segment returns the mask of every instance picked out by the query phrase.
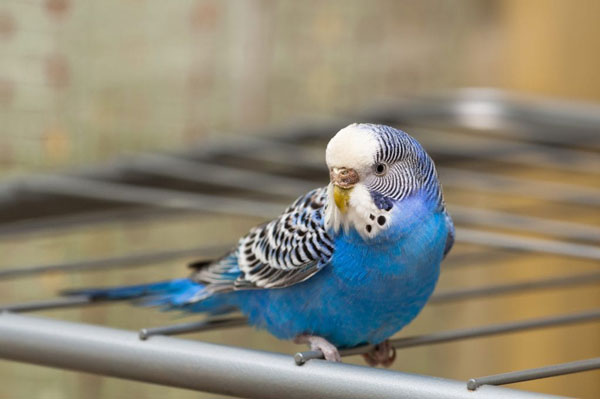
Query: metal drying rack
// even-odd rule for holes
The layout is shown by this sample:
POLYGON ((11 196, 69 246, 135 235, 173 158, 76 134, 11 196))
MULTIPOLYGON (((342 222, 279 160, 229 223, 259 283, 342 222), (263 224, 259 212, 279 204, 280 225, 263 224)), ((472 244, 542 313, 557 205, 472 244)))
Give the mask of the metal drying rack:
MULTIPOLYGON (((523 196, 536 200, 581 206, 583 211, 597 212, 600 202, 600 189, 590 186, 544 181, 461 167, 461 159, 596 174, 600 173, 600 107, 526 98, 492 90, 466 90, 441 95, 418 97, 379 106, 346 118, 299 124, 289 128, 240 136, 221 144, 168 154, 146 154, 76 173, 38 175, 9 180, 0 184, 0 236, 111 222, 125 216, 130 219, 166 217, 184 212, 237 215, 267 218, 275 216, 297 195, 324 183, 327 175, 322 155, 319 151, 333 133, 352 121, 369 121, 405 127, 423 143, 436 161, 444 187, 523 196), (459 128, 462 140, 451 139, 459 128)), ((138 333, 25 315, 33 311, 90 304, 85 297, 68 297, 24 303, 0 306, 0 358, 248 398, 365 397, 541 398, 550 396, 495 386, 503 384, 600 369, 600 357, 531 369, 469 379, 465 382, 322 361, 320 352, 305 351, 292 356, 167 337, 183 333, 244 326, 245 318, 237 317, 208 319, 204 321, 141 329, 138 333)), ((503 211, 479 209, 448 204, 457 227, 457 240, 503 252, 539 252, 557 256, 586 259, 597 263, 600 259, 600 228, 592 225, 554 220, 503 211), (520 234, 544 234, 552 231, 552 237, 538 238, 520 234), (519 234, 493 231, 504 228, 519 234)), ((571 313, 393 339, 396 349, 553 327, 600 322, 600 307, 571 313)), ((215 255, 233 245, 227 245, 141 253, 60 264, 45 264, 0 270, 0 279, 12 279, 44 273, 136 267, 198 255, 215 255)), ((446 291, 436 291, 430 302, 442 303, 600 283, 600 271, 446 291)), ((369 345, 343 350, 342 357, 368 352, 369 345)))

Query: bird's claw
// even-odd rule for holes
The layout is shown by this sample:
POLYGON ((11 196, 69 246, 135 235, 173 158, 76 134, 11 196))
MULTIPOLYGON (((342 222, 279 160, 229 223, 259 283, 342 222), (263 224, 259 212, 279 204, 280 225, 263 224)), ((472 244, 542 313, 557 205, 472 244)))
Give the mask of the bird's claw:
POLYGON ((390 344, 389 340, 387 340, 377 345, 370 351, 362 355, 365 360, 370 366, 374 366, 381 365, 385 367, 389 367, 394 361, 396 357, 396 349, 390 344))
POLYGON ((309 344, 311 350, 316 351, 320 351, 323 355, 326 360, 334 362, 341 362, 341 356, 336 346, 332 344, 324 338, 322 337, 303 334, 295 338, 295 343, 302 344, 309 344))

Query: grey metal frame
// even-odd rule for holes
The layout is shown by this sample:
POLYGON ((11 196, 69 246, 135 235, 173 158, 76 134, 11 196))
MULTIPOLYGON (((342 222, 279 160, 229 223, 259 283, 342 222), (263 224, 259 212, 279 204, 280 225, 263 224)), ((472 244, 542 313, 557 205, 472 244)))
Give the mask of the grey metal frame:
POLYGON ((423 398, 469 398, 478 399, 557 398, 557 396, 527 392, 491 386, 482 387, 475 392, 469 391, 463 382, 352 365, 315 360, 301 367, 296 366, 291 356, 161 336, 155 336, 147 340, 140 340, 137 334, 127 331, 42 318, 3 313, 0 317, 0 357, 13 360, 183 388, 256 399, 357 398, 423 398))
MULTIPOLYGON (((598 367, 597 358, 570 365, 507 373, 470 380, 470 386, 477 392, 469 392, 465 383, 354 366, 329 364, 316 359, 301 367, 294 366, 292 357, 164 337, 168 335, 245 325, 244 318, 228 318, 144 329, 137 333, 18 315, 14 313, 91 304, 87 298, 72 297, 8 305, 0 308, 0 357, 40 364, 244 397, 547 397, 551 396, 479 385, 501 383, 598 367)), ((180 154, 146 155, 74 175, 42 175, 0 183, 0 204, 33 194, 64 196, 133 205, 138 208, 124 210, 116 209, 80 215, 51 216, 37 221, 0 224, 0 234, 15 234, 43 228, 102 222, 115 219, 123 214, 150 217, 188 212, 205 212, 265 218, 278 214, 284 207, 288 196, 298 194, 316 186, 310 178, 288 177, 213 162, 209 159, 223 155, 240 155, 255 162, 324 171, 324 160, 296 144, 307 139, 321 139, 350 121, 341 119, 313 126, 297 125, 275 139, 241 137, 236 144, 192 149, 180 154), (199 184, 216 184, 242 191, 252 191, 284 200, 247 199, 242 196, 193 192, 123 183, 120 178, 137 173, 199 184)), ((476 144, 481 148, 494 144, 501 147, 482 154, 502 162, 502 151, 523 149, 540 155, 544 167, 584 171, 595 158, 573 147, 584 146, 595 151, 600 150, 597 132, 600 125, 600 108, 541 101, 530 102, 497 92, 477 91, 448 96, 417 98, 374 109, 356 117, 361 120, 409 123, 425 119, 477 129, 480 134, 476 144), (538 126, 513 133, 509 130, 496 130, 515 123, 538 126), (545 147, 535 143, 568 145, 572 148, 545 147), (488 131, 505 136, 506 142, 487 135, 488 131), (566 126, 573 134, 566 138, 562 133, 566 126), (512 138, 531 142, 523 144, 511 143, 512 138)), ((587 225, 500 212, 456 207, 455 220, 472 227, 460 227, 458 239, 463 242, 518 251, 529 251, 596 260, 600 259, 598 244, 600 229, 587 225), (555 230, 554 239, 533 238, 483 230, 471 226, 492 226, 527 232, 542 233, 555 230)), ((600 190, 575 184, 558 184, 446 166, 439 171, 444 185, 485 192, 518 195, 594 208, 600 205, 600 190)), ((584 312, 394 339, 393 344, 399 348, 599 320, 600 310, 593 309, 584 312)), ((228 246, 191 248, 51 265, 37 265, 0 271, 0 278, 15 278, 57 270, 86 270, 124 266, 143 267, 152 263, 194 255, 218 254, 228 246)), ((599 283, 600 271, 584 274, 470 288, 436 293, 431 303, 441 303, 531 290, 599 283)), ((444 155, 465 157, 482 156, 456 146, 448 147, 438 145, 435 150, 444 155)), ((309 351, 297 354, 301 363, 322 356, 309 351)), ((364 353, 368 346, 344 350, 344 355, 364 353)), ((517 157, 510 162, 536 166, 527 157, 517 157)), ((434 127, 423 134, 437 134, 434 127)))

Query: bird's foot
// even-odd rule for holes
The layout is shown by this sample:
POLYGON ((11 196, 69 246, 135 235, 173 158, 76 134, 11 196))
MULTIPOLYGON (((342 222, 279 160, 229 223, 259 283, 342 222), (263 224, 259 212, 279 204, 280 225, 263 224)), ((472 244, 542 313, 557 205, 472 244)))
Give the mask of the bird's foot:
POLYGON ((389 340, 387 340, 375 346, 371 351, 366 353, 362 355, 367 363, 371 366, 381 365, 385 367, 389 367, 394 361, 396 357, 396 349, 390 344, 389 340))
POLYGON ((311 350, 315 351, 319 351, 323 353, 324 358, 329 361, 337 362, 341 362, 341 357, 339 352, 336 346, 332 344, 323 337, 308 335, 310 334, 304 334, 297 336, 293 341, 298 344, 308 344, 311 350))

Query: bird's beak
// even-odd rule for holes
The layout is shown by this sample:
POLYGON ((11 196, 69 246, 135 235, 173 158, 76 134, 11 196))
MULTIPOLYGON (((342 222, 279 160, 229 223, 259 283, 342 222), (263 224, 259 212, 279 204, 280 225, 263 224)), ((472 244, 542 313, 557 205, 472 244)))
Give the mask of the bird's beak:
POLYGON ((339 210, 343 213, 347 211, 349 199, 350 199, 350 193, 352 189, 359 180, 359 175, 354 169, 346 168, 331 168, 330 173, 330 179, 333 186, 333 194, 335 203, 339 210))

